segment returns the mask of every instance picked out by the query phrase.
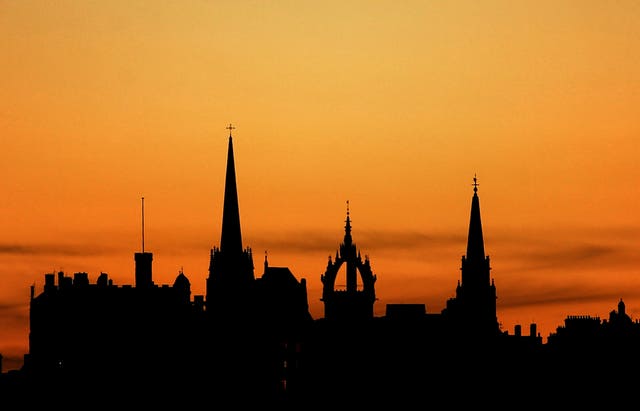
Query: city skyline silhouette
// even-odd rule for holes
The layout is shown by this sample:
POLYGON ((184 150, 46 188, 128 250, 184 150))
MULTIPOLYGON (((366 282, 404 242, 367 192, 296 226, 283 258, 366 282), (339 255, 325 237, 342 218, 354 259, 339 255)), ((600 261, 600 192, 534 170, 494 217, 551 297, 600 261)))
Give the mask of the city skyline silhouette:
MULTIPOLYGON (((544 352, 579 332, 600 336, 640 317, 640 225, 638 179, 640 80, 640 10, 635 2, 505 1, 404 2, 347 0, 318 3, 156 2, 43 2, 28 0, 3 4, 0 14, 2 96, 0 110, 3 185, 0 212, 0 343, 2 378, 21 374, 32 347, 38 357, 38 332, 31 348, 32 304, 46 289, 53 293, 76 280, 97 295, 120 292, 132 311, 145 283, 155 307, 162 307, 176 290, 190 290, 192 311, 218 290, 227 257, 220 251, 240 242, 246 263, 253 261, 255 283, 297 287, 304 278, 308 313, 313 319, 306 352, 319 354, 305 371, 341 365, 322 356, 310 335, 345 309, 357 318, 372 313, 377 327, 392 317, 426 315, 432 326, 457 307, 467 250, 475 175, 480 203, 485 256, 490 257, 489 277, 495 286, 497 327, 510 336, 540 335, 544 352), (232 132, 241 234, 221 241, 229 133, 232 132), (355 244, 355 259, 336 258, 343 248, 348 256, 355 244), (361 290, 358 304, 343 296, 361 290), (352 239, 345 238, 348 218, 352 239)), ((388 368, 358 375, 362 385, 383 395, 395 368, 375 351, 387 352, 379 338, 361 343, 388 368)), ((431 356, 413 359, 416 375, 437 375, 431 356)), ((608 383, 587 383, 585 370, 585 385, 600 394, 608 383)), ((555 364, 549 367, 562 388, 562 373, 555 364)), ((448 389, 436 379, 413 382, 448 389)), ((335 369, 331 372, 356 378, 355 370, 335 369)), ((520 390, 527 398, 536 385, 520 390)), ((318 390, 328 381, 315 381, 318 390)))
MULTIPOLYGON (((212 400, 214 404, 236 405, 269 404, 284 407, 299 407, 312 403, 329 405, 332 401, 363 406, 393 400, 395 405, 412 405, 427 393, 434 399, 453 388, 450 380, 470 391, 502 387, 509 398, 537 393, 538 397, 577 403, 587 398, 562 395, 556 385, 568 378, 575 384, 605 384, 610 380, 599 373, 620 373, 639 361, 640 323, 629 316, 622 298, 606 320, 588 315, 569 316, 545 344, 534 322, 526 335, 518 324, 513 333, 501 329, 496 307, 498 294, 484 242, 477 175, 474 179, 466 248, 455 293, 441 312, 429 312, 424 304, 387 303, 384 316, 374 315, 376 275, 369 256, 363 257, 352 237, 350 209, 347 201, 343 241, 322 274, 324 317, 314 319, 309 310, 306 278, 297 279, 288 267, 271 267, 265 252, 262 276, 256 276, 252 249, 243 245, 231 124, 229 131, 220 246, 212 247, 205 295, 191 295, 191 282, 181 270, 173 284, 156 284, 153 279, 153 254, 144 247, 144 201, 142 197, 142 248, 135 255, 135 284, 118 286, 105 272, 92 285, 86 272, 45 274, 45 286, 40 294, 31 286, 29 348, 23 367, 2 374, 3 396, 14 401, 30 392, 41 392, 46 403, 81 404, 109 391, 106 401, 124 398, 149 404, 152 393, 172 391, 171 395, 164 394, 159 401, 178 401, 183 405, 212 400), (489 371, 493 381, 489 384, 481 378, 489 371), (555 380, 557 371, 565 374, 562 380, 555 380), (345 284, 335 284, 341 274, 345 284), (421 375, 428 368, 433 375, 421 375)), ((606 397, 590 396, 601 402, 606 397)))

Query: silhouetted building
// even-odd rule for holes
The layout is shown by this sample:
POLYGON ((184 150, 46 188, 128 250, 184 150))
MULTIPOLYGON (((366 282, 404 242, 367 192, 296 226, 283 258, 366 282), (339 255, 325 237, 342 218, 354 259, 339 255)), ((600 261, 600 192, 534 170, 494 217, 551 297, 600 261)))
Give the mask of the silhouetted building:
POLYGON ((309 312, 305 279, 298 281, 287 267, 270 267, 265 256, 264 272, 260 278, 255 279, 251 249, 242 247, 232 141, 231 133, 229 140, 220 248, 212 248, 206 296, 191 296, 191 283, 181 270, 172 285, 156 285, 152 276, 152 253, 144 251, 135 253, 135 285, 116 286, 104 272, 91 284, 87 273, 75 273, 73 279, 62 272, 46 274, 43 292, 36 296, 34 286, 31 291, 29 349, 23 368, 30 388, 61 392, 70 387, 77 393, 97 395, 106 391, 137 399, 149 397, 148 386, 164 394, 164 400, 176 400, 189 392, 189 399, 217 403, 249 404, 258 401, 283 403, 299 383, 299 359, 305 330, 312 318, 309 312))

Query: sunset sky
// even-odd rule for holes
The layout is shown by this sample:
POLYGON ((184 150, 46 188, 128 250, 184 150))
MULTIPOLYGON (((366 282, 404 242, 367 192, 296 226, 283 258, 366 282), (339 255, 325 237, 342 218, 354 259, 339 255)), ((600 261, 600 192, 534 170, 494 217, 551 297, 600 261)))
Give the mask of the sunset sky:
POLYGON ((182 268, 195 294, 204 294, 210 248, 219 245, 229 124, 232 122, 243 244, 253 249, 256 277, 261 275, 265 251, 272 266, 288 266, 298 279, 306 278, 312 316, 323 317, 320 276, 342 241, 348 200, 354 241, 377 275, 375 313, 382 316, 387 303, 425 303, 428 312, 439 313, 454 294, 466 245, 473 177, 477 175, 485 244, 497 290, 498 319, 505 331, 535 323, 544 339, 571 314, 607 317, 622 297, 633 320, 640 317, 640 1, 455 1, 58 1, 0 0, 0 229, 0 347, 5 370, 19 367, 28 348, 30 287, 41 293, 46 272, 87 272, 92 284, 103 271, 118 285, 134 283, 134 253, 141 250, 141 198, 145 197, 145 251, 152 252, 155 284, 171 284, 182 268))

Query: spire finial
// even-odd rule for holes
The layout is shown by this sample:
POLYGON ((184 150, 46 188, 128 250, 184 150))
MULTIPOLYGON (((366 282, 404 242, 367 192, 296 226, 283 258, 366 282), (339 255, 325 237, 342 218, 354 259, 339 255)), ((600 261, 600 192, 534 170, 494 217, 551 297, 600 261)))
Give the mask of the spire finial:
POLYGON ((229 130, 229 137, 233 136, 232 135, 232 130, 236 128, 236 127, 233 126, 232 123, 228 123, 230 124, 225 128, 229 130))
POLYGON ((349 200, 346 201, 347 207, 345 225, 345 244, 350 244, 351 242, 351 224, 350 215, 349 204, 349 200))
POLYGON ((477 188, 479 185, 479 183, 477 183, 477 177, 475 173, 474 172, 474 176, 473 181, 474 181, 472 185, 474 186, 474 193, 477 193, 477 188))

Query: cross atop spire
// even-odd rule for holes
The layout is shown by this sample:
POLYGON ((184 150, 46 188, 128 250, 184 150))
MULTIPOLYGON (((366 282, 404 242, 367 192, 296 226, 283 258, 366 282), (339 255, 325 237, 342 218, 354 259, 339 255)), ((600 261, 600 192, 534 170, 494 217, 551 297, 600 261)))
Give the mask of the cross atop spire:
POLYGON ((236 128, 237 127, 232 126, 232 123, 228 123, 230 124, 225 128, 229 130, 229 137, 231 137, 232 130, 236 128))
POLYGON ((474 181, 472 185, 474 186, 474 193, 477 193, 477 188, 479 185, 479 183, 477 183, 477 178, 475 172, 474 175, 473 181, 474 181))

